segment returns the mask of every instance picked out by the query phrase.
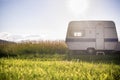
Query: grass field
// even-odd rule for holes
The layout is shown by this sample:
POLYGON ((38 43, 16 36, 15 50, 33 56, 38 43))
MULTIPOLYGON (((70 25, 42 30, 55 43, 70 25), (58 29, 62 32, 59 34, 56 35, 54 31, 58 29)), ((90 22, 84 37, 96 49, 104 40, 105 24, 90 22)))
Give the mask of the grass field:
POLYGON ((47 41, 45 42, 34 43, 28 42, 30 43, 9 44, 4 44, 0 45, 0 80, 120 80, 120 55, 74 55, 74 52, 72 55, 68 55, 69 53, 69 51, 63 41, 57 41, 53 42, 47 41))
POLYGON ((120 62, 116 60, 120 58, 118 56, 114 57, 109 55, 104 56, 102 55, 97 56, 93 55, 92 56, 86 55, 79 55, 79 58, 72 57, 71 61, 70 59, 69 61, 65 55, 61 57, 61 55, 57 55, 56 57, 55 55, 51 57, 46 56, 45 56, 41 58, 34 58, 30 59, 18 58, 0 58, 0 80, 120 80, 120 62))
POLYGON ((37 58, 35 59, 18 59, 8 58, 10 59, 5 58, 1 58, 0 61, 1 66, 0 69, 0 80, 119 80, 120 78, 120 66, 112 63, 106 64, 108 63, 92 63, 81 61, 42 61, 37 58))

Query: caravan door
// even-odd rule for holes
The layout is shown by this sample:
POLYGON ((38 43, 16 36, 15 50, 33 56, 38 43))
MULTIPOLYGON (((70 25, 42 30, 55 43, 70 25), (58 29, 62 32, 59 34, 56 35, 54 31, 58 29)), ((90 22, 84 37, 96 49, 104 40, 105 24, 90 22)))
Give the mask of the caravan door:
POLYGON ((96 29, 96 49, 99 50, 103 50, 104 48, 104 27, 100 26, 97 26, 96 29))

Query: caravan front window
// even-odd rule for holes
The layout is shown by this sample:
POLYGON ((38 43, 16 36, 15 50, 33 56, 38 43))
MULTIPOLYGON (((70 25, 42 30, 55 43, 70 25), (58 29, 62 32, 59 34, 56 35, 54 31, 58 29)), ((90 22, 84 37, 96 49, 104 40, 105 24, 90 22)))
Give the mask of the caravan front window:
POLYGON ((82 32, 74 32, 74 36, 77 37, 81 37, 82 36, 82 32))
POLYGON ((73 36, 76 37, 82 37, 86 34, 84 34, 84 30, 81 30, 73 32, 73 36))

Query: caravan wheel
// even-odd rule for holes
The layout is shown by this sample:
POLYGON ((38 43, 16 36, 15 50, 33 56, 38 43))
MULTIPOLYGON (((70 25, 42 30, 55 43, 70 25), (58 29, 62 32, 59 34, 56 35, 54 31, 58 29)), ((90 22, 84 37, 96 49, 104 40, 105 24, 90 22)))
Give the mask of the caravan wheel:
POLYGON ((93 48, 87 48, 87 53, 92 54, 96 53, 95 52, 95 49, 93 48))

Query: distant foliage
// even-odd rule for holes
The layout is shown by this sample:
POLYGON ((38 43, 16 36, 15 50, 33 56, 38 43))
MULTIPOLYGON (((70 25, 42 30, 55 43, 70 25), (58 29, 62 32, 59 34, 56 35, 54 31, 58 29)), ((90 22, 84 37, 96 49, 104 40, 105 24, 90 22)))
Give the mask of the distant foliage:
POLYGON ((64 54, 68 52, 67 46, 66 45, 64 41, 60 40, 58 41, 38 41, 40 42, 36 41, 30 41, 18 43, 4 44, 0 45, 0 56, 18 56, 24 54, 36 54, 34 55, 38 54, 36 55, 41 54, 56 54, 56 53, 60 54, 64 54))

